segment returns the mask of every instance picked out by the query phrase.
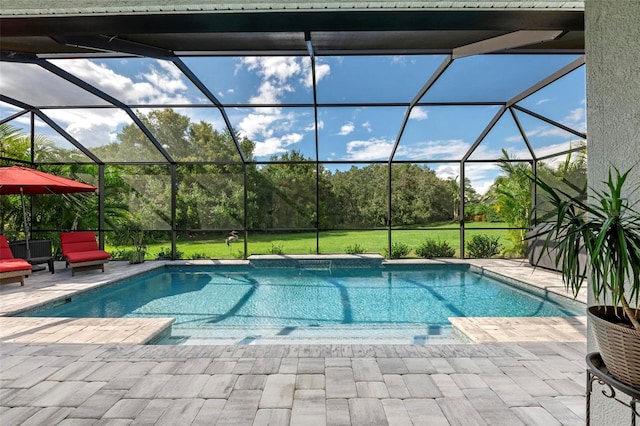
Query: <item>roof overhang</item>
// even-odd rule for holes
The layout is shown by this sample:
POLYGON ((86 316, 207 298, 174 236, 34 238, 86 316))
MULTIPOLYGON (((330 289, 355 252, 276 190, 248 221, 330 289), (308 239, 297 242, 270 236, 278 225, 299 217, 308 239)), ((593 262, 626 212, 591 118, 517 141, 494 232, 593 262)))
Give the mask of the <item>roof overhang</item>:
POLYGON ((392 2, 333 2, 279 3, 230 1, 226 6, 213 4, 199 6, 180 0, 173 7, 143 7, 148 2, 138 1, 138 7, 106 6, 107 2, 90 2, 94 7, 37 9, 35 1, 33 8, 11 8, 12 3, 32 3, 7 0, 3 6, 0 29, 3 51, 44 55, 73 55, 108 51, 155 56, 168 52, 179 54, 307 54, 305 38, 311 40, 316 54, 450 53, 455 49, 518 31, 560 31, 560 35, 554 39, 504 49, 511 51, 542 52, 584 50, 584 11, 581 2, 554 1, 536 2, 493 1, 475 2, 452 1, 392 2), (135 47, 133 51, 123 50, 123 46, 135 47), (102 8, 93 3, 106 3, 102 8))

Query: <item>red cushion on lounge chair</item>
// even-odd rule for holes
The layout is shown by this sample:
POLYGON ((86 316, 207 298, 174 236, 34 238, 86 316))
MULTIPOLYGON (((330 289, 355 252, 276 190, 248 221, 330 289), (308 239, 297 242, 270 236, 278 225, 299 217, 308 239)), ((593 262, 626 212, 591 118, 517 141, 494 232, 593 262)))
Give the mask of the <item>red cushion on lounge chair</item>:
POLYGON ((105 260, 110 258, 110 254, 105 251, 99 250, 94 250, 90 251, 86 251, 70 253, 67 253, 66 256, 69 262, 72 263, 82 262, 96 260, 105 260))
POLYGON ((0 260, 4 260, 13 259, 14 257, 7 240, 5 236, 4 235, 0 235, 0 260))
POLYGON ((24 270, 31 270, 31 265, 26 261, 22 259, 4 259, 0 261, 0 273, 5 272, 17 271, 24 270))
POLYGON ((63 255, 66 256, 70 253, 87 252, 99 250, 98 244, 95 235, 92 231, 76 231, 72 232, 67 232, 61 233, 61 247, 63 255))

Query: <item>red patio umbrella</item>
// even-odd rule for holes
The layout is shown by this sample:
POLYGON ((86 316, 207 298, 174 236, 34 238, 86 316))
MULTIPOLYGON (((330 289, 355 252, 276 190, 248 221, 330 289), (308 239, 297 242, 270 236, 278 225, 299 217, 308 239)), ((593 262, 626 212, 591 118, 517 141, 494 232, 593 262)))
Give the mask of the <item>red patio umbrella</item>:
POLYGON ((22 203, 24 229, 27 253, 27 257, 30 258, 30 253, 27 230, 26 210, 24 199, 24 194, 60 194, 84 192, 94 192, 98 189, 93 186, 65 178, 60 177, 32 169, 18 166, 12 166, 10 167, 0 167, 0 195, 20 194, 22 203))

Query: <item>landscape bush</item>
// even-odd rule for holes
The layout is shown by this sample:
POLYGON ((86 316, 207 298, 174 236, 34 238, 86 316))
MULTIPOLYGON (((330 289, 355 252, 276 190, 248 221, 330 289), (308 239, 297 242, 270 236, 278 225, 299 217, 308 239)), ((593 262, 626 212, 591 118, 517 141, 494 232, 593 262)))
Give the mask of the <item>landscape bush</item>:
POLYGON ((272 243, 271 247, 269 251, 269 254, 278 255, 283 255, 284 253, 284 251, 282 245, 274 244, 272 243))
POLYGON ((389 256, 388 250, 385 248, 383 251, 385 258, 389 258, 396 259, 400 258, 407 257, 411 250, 407 244, 400 242, 394 242, 391 247, 391 256, 389 256))
POLYGON ((346 253, 349 254, 361 254, 365 253, 365 251, 364 247, 363 247, 356 243, 357 244, 347 246, 345 250, 346 253))
POLYGON ((490 258, 500 253, 501 247, 499 241, 499 237, 494 237, 484 234, 477 234, 467 241, 466 246, 468 257, 475 258, 490 258))
POLYGON ((455 257, 455 249, 449 245, 446 241, 437 240, 433 239, 426 239, 423 243, 418 246, 415 251, 419 257, 427 258, 448 257, 455 257))

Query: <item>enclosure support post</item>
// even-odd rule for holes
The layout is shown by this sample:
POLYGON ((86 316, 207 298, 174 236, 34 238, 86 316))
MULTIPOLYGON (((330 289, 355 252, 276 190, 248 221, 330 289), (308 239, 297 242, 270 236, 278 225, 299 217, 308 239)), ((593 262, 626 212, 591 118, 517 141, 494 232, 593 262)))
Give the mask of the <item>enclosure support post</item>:
POLYGON ((460 179, 459 183, 460 199, 459 215, 460 231, 460 257, 461 259, 465 258, 465 221, 464 217, 465 207, 465 196, 464 192, 465 182, 465 162, 461 160, 460 167, 460 179))
POLYGON ((98 186, 99 190, 98 201, 98 231, 99 245, 100 249, 104 250, 104 242, 105 238, 104 233, 104 225, 105 217, 104 213, 105 197, 105 164, 98 164, 98 186))
POLYGON ((244 215, 243 216, 243 220, 244 236, 243 241, 244 251, 243 258, 246 260, 248 252, 248 241, 247 243, 248 235, 247 227, 248 221, 248 191, 247 184, 248 186, 247 165, 243 159, 243 177, 244 181, 243 204, 244 215))
POLYGON ((392 164, 390 161, 387 166, 388 168, 388 184, 387 188, 388 194, 388 239, 387 258, 392 258, 392 191, 392 164))
POLYGON ((177 167, 175 163, 170 164, 170 172, 171 194, 171 260, 175 260, 177 251, 176 246, 176 192, 177 184, 176 169, 177 167))

